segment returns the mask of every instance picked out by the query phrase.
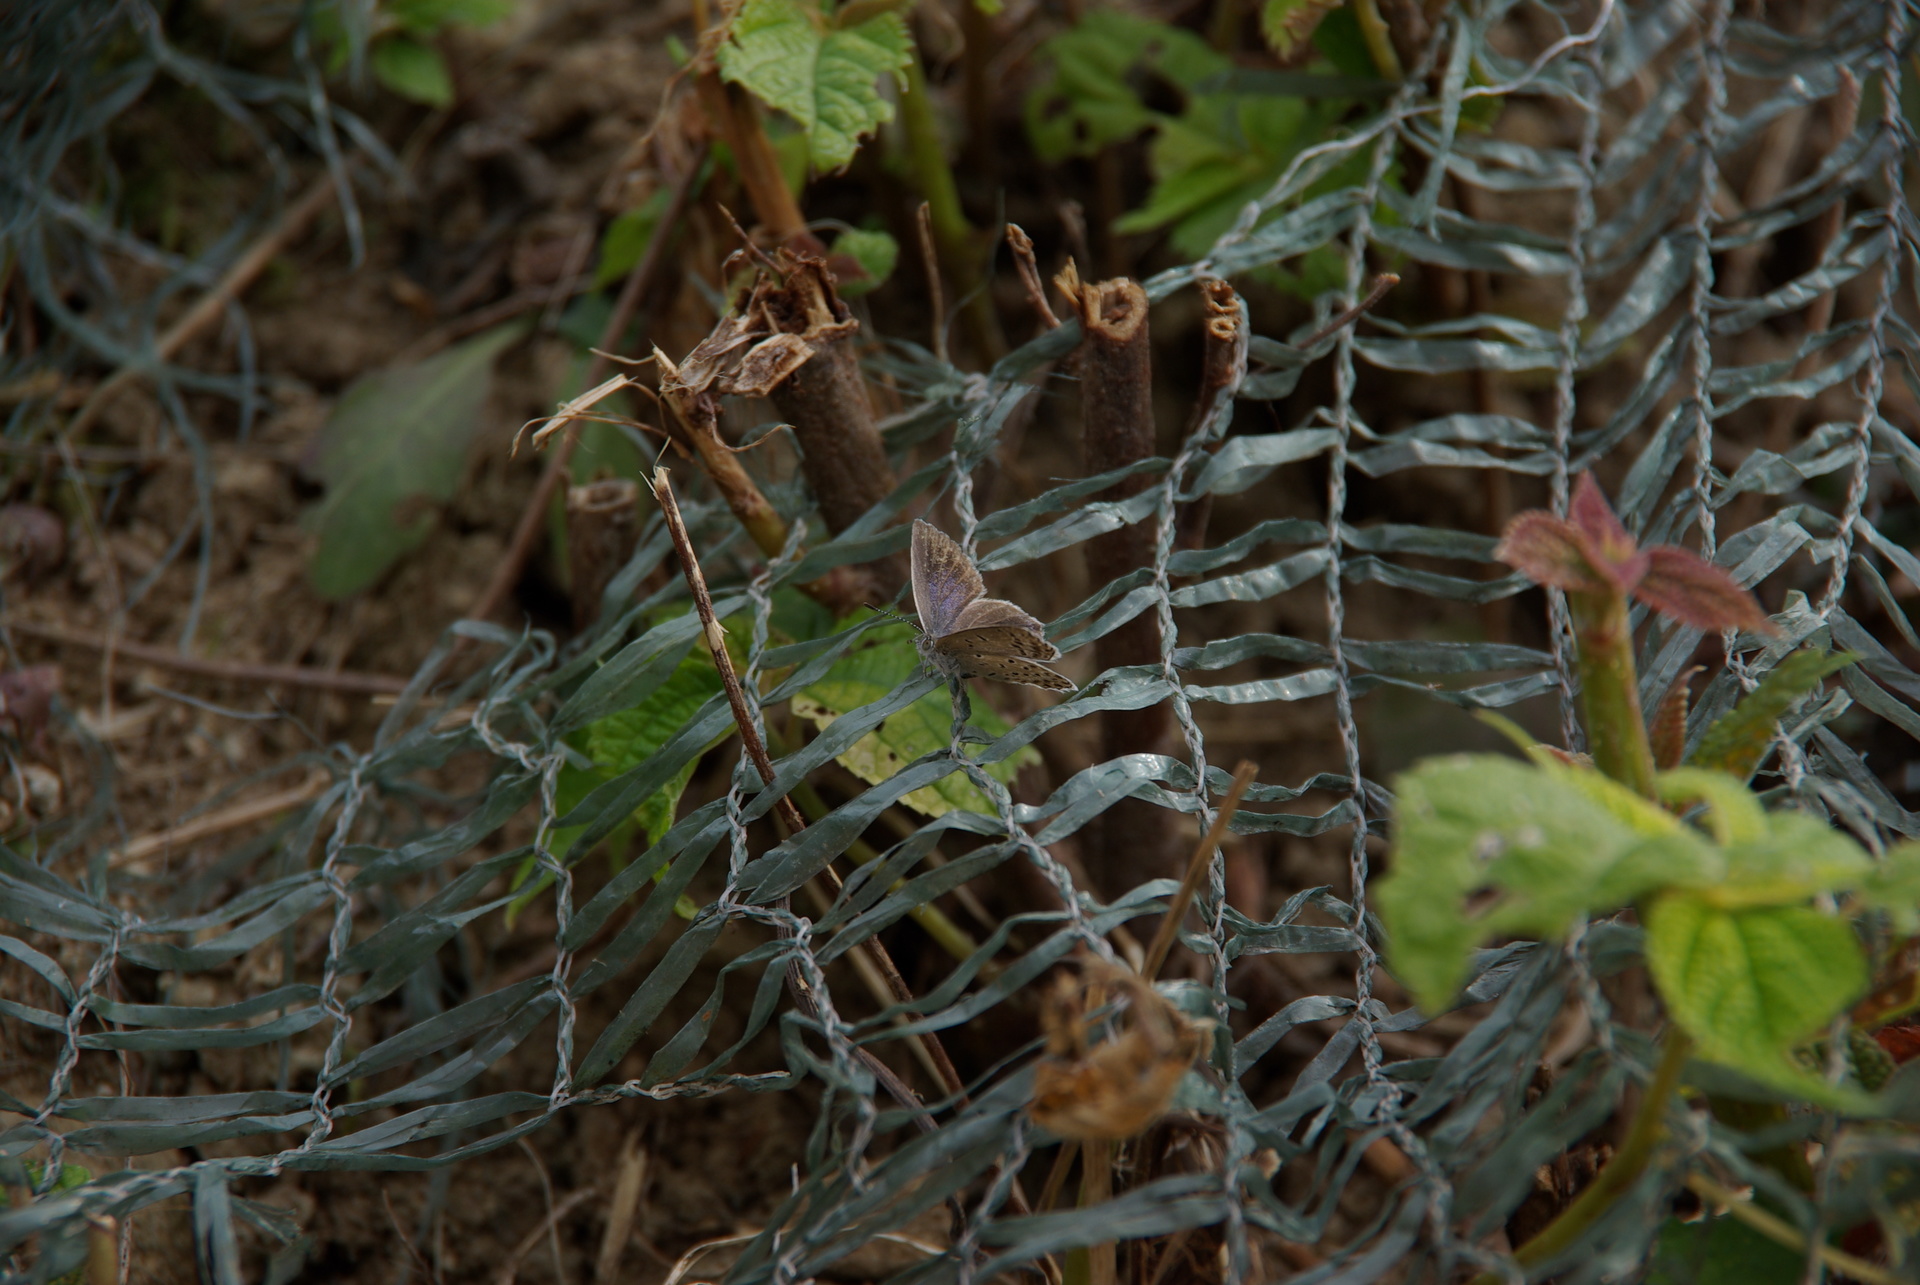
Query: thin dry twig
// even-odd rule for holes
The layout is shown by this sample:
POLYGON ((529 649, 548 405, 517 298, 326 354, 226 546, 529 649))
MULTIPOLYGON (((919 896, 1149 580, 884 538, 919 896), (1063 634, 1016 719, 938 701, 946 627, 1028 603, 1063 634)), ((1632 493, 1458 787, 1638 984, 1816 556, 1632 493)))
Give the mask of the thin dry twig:
POLYGON ((200 658, 159 647, 108 639, 53 625, 17 619, 0 620, 0 629, 63 645, 103 652, 110 647, 119 657, 177 672, 237 683, 294 685, 345 694, 388 695, 404 692, 409 680, 396 676, 350 671, 333 671, 308 667, 200 658))
POLYGON ((596 1259, 594 1278, 596 1285, 611 1285, 617 1278, 621 1258, 630 1239, 636 1214, 640 1204, 646 1176, 648 1155, 642 1143, 640 1130, 634 1129, 628 1135, 623 1146, 612 1194, 608 1200, 607 1221, 596 1259))
POLYGON ((1387 292, 1400 283, 1400 277, 1390 272, 1377 275, 1367 296, 1354 306, 1335 316, 1313 333, 1309 338, 1295 346, 1301 350, 1309 349, 1340 331, 1377 305, 1387 292))
MULTIPOLYGON (((705 166, 708 149, 704 144, 695 153, 675 187, 641 257, 626 280, 603 329, 583 382, 593 388, 605 378, 609 362, 604 353, 617 347, 640 302, 652 284, 705 166)), ((547 519, 550 500, 570 464, 578 440, 577 421, 571 421, 523 509, 520 520, 485 589, 467 615, 470 620, 484 620, 493 616, 507 600, 547 519)))
MULTIPOLYGON (((528 1140, 523 1137, 518 1140, 519 1147, 527 1154, 539 1177, 548 1214, 544 1226, 549 1241, 556 1281, 561 1285, 569 1285, 558 1239, 557 1230, 560 1214, 555 1207, 553 1186, 546 1166, 528 1140)), ((577 1195, 591 1196, 593 1192, 589 1189, 583 1193, 573 1193, 577 1195)))
MULTIPOLYGON (((777 776, 727 651, 725 635, 717 619, 705 579, 672 490, 668 470, 661 466, 654 471, 651 488, 659 503, 686 580, 693 595, 708 646, 721 677, 747 756, 769 788, 777 776)), ((924 1129, 932 1124, 917 1096, 894 1072, 865 1049, 857 1047, 852 1051, 904 1105, 915 1112, 924 1129)), ((860 946, 880 969, 897 1001, 905 1004, 915 998, 881 943, 871 938, 860 946)), ((962 1094, 963 1084, 937 1037, 927 1032, 916 1037, 939 1069, 945 1088, 951 1094, 962 1094)), ((774 807, 775 817, 793 833, 803 830, 807 824, 792 799, 783 794, 774 807)), ((818 1013, 805 979, 790 965, 787 974, 789 991, 810 1017, 818 1013)))
POLYGON ((520 1265, 559 1224, 576 1209, 596 1197, 596 1190, 589 1187, 571 1193, 554 1205, 548 1215, 519 1241, 507 1255, 494 1279, 494 1285, 514 1285, 520 1265))
POLYGON ((413 1265, 420 1273, 423 1279, 429 1282, 437 1282, 438 1278, 411 1237, 404 1229, 392 1205, 389 1191, 383 1186, 381 1190, 382 1204, 390 1224, 408 1255, 413 1265))
POLYGON ((927 277, 932 323, 932 346, 936 360, 945 365, 948 360, 946 337, 946 312, 937 251, 935 246, 929 203, 923 201, 916 212, 916 227, 923 267, 927 277))
POLYGON ((1048 329, 1056 328, 1062 323, 1047 301, 1042 273, 1039 268, 1031 238, 1019 225, 1009 222, 1006 226, 1006 236, 1022 286, 1035 313, 1048 329))
POLYGON ((148 858, 276 815, 318 797, 331 783, 326 775, 317 775, 301 785, 270 795, 237 803, 221 810, 136 839, 109 862, 110 868, 117 869, 142 862, 148 858))
POLYGON ((1193 851, 1183 880, 1161 921, 1146 955, 1141 975, 1150 981, 1157 976, 1178 936, 1180 926, 1210 866, 1212 856, 1227 831, 1230 822, 1258 770, 1256 763, 1244 759, 1236 767, 1231 785, 1207 831, 1193 851))
MULTIPOLYGON (((334 195, 334 179, 329 175, 320 179, 280 215, 275 224, 228 269, 216 284, 190 307, 155 343, 154 361, 163 363, 222 315, 227 306, 248 288, 266 268, 319 215, 334 195)), ((70 440, 78 437, 97 419, 109 398, 143 371, 140 367, 124 366, 97 387, 63 431, 70 440)))

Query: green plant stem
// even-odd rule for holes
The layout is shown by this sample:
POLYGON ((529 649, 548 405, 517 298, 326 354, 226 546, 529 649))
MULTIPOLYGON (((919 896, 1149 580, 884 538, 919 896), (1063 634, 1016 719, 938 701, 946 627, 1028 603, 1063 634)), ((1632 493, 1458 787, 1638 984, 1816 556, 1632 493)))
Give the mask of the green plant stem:
POLYGON ((1383 79, 1398 83, 1404 78, 1404 72, 1386 24, 1379 11, 1376 0, 1355 0, 1354 9, 1369 54, 1383 79))
MULTIPOLYGON (((1663 1043, 1661 1059, 1636 1111, 1625 1143, 1590 1185, 1546 1227, 1514 1252, 1513 1259, 1523 1267, 1532 1267, 1565 1252, 1643 1175, 1666 1131, 1665 1116, 1692 1048, 1692 1039, 1676 1025, 1669 1025, 1663 1043)), ((1500 1285, 1501 1277, 1494 1273, 1482 1273, 1470 1285, 1500 1285)))
POLYGON ((1578 644, 1578 664, 1586 729, 1595 766, 1603 773, 1647 797, 1653 797, 1654 761, 1640 702, 1626 595, 1573 593, 1567 597, 1578 644))
MULTIPOLYGON (((1804 1254, 1808 1248, 1806 1236, 1783 1220, 1757 1207, 1743 1194, 1696 1174, 1686 1177, 1686 1185, 1703 1199, 1723 1207, 1727 1214, 1787 1248, 1804 1254)), ((1872 1285, 1900 1285, 1902 1278, 1883 1268, 1823 1243, 1814 1249, 1820 1260, 1838 1273, 1872 1285)))
POLYGON ((900 96, 900 117, 907 144, 907 162, 913 185, 927 205, 943 269, 961 301, 962 315, 976 356, 990 364, 1006 351, 989 293, 983 287, 973 249, 973 232, 962 210, 954 177, 946 158, 924 70, 917 55, 907 63, 904 89, 900 96))

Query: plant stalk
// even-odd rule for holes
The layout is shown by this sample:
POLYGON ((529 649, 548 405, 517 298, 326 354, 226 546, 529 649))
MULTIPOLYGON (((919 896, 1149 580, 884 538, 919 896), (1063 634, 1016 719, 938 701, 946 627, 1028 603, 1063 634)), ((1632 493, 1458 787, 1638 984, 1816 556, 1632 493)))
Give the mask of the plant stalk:
MULTIPOLYGON (((1644 1174, 1666 1132, 1665 1116, 1692 1048, 1692 1039, 1676 1025, 1670 1024, 1663 1040, 1661 1060, 1639 1103, 1625 1143, 1601 1172, 1549 1225, 1513 1252, 1513 1259, 1528 1269, 1565 1252, 1644 1174)), ((1475 1278, 1470 1285, 1501 1285, 1501 1276, 1490 1271, 1475 1278)))
POLYGON ((944 271, 954 285, 971 345, 982 362, 990 364, 1006 352, 990 294, 981 280, 973 247, 974 237, 961 206, 956 183, 945 154, 923 66, 916 52, 905 69, 905 85, 899 100, 900 119, 907 142, 907 163, 914 187, 927 204, 944 271))
MULTIPOLYGON (((1157 446, 1151 399, 1152 373, 1147 295, 1140 285, 1127 277, 1079 285, 1070 272, 1063 275, 1063 293, 1069 293, 1085 334, 1076 356, 1080 382, 1084 470, 1090 477, 1149 459, 1157 446)), ((1178 878, 1184 872, 1183 849, 1174 827, 1175 813, 1140 800, 1123 800, 1102 815, 1099 836, 1110 895, 1159 877, 1178 878)), ((1171 704, 1164 701, 1139 710, 1107 710, 1101 714, 1102 758, 1110 760, 1130 754, 1161 752, 1173 736, 1171 704)), ((1089 539, 1084 554, 1091 583, 1116 582, 1153 564, 1155 532, 1151 523, 1137 522, 1089 539)), ((1095 641, 1096 663, 1102 670, 1160 663, 1159 623, 1152 612, 1143 612, 1095 641)), ((1145 491, 1151 480, 1138 472, 1092 497, 1101 503, 1124 500, 1145 491)))
POLYGON ((1582 688, 1582 702, 1588 738, 1595 766, 1603 773, 1647 797, 1653 797, 1654 759, 1640 702, 1627 600, 1623 592, 1605 593, 1569 593, 1568 602, 1577 639, 1577 666, 1582 688))

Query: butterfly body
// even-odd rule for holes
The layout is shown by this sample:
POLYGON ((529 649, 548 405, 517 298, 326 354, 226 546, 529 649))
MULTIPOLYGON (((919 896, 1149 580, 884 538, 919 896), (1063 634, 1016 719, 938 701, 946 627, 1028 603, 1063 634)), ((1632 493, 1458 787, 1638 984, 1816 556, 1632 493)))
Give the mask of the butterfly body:
POLYGON ((911 549, 912 587, 922 629, 918 644, 922 656, 935 671, 951 678, 979 676, 1062 691, 1074 689, 1071 680, 1038 662, 1056 660, 1060 651, 1045 639, 1041 622, 1011 602, 985 597, 985 585, 973 563, 952 539, 924 520, 914 522, 911 549))

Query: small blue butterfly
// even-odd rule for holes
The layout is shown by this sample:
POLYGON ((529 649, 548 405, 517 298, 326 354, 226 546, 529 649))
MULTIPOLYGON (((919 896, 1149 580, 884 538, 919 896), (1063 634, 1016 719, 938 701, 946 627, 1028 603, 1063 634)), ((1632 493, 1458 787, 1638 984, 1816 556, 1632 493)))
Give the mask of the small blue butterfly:
POLYGON ((1075 683, 1038 662, 1057 660, 1060 651, 1044 638, 1042 623, 1009 601, 988 598, 979 572, 957 543, 930 523, 915 520, 911 544, 911 570, 913 594, 922 629, 918 642, 920 653, 936 671, 950 678, 980 676, 1059 691, 1074 690, 1075 683))

